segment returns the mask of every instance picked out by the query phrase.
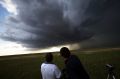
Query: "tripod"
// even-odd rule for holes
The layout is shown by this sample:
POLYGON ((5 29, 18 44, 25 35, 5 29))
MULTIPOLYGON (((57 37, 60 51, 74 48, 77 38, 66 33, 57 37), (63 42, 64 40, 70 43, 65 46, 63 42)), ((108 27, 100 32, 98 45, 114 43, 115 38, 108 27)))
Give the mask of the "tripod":
POLYGON ((114 73, 112 72, 113 73, 108 73, 107 79, 116 79, 114 73))
POLYGON ((106 66, 108 69, 108 74, 107 79, 116 79, 115 76, 114 71, 113 73, 114 67, 108 64, 106 66))

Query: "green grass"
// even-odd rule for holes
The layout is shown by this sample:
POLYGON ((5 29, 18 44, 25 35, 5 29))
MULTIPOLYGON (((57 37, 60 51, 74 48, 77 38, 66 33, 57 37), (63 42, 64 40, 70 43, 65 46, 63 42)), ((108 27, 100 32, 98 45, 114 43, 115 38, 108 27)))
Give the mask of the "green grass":
MULTIPOLYGON (((31 55, 24 55, 18 56, 0 57, 0 79, 41 79, 40 66, 43 61, 44 63, 44 54, 35 54, 31 55)), ((91 78, 92 79, 106 79, 107 75, 107 73, 106 69, 105 64, 109 63, 113 65, 114 66, 115 66, 116 79, 120 79, 120 51, 108 51, 104 52, 99 52, 89 53, 77 52, 73 53, 76 54, 80 59, 90 76, 91 78)), ((63 57, 60 57, 56 52, 54 55, 54 63, 56 63, 59 67, 61 70, 64 66, 64 62, 62 58, 63 57)))

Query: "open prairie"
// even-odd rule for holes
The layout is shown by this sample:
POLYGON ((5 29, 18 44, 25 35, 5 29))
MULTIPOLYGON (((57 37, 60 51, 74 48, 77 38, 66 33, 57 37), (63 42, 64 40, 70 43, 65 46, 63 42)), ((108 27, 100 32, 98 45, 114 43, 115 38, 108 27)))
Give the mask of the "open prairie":
MULTIPOLYGON (((43 61, 44 63, 44 54, 32 54, 28 55, 8 56, 0 57, 0 79, 41 79, 40 66, 43 61)), ((109 50, 111 51, 107 50, 109 51, 104 51, 88 52, 72 51, 72 53, 77 55, 80 59, 90 76, 91 78, 92 79, 106 79, 107 75, 107 70, 105 64, 109 63, 113 65, 115 68, 114 73, 115 71, 116 79, 120 79, 120 50, 109 50)), ((54 53, 54 63, 56 63, 61 70, 64 67, 64 63, 62 57, 58 55, 60 54, 58 53, 54 53)))

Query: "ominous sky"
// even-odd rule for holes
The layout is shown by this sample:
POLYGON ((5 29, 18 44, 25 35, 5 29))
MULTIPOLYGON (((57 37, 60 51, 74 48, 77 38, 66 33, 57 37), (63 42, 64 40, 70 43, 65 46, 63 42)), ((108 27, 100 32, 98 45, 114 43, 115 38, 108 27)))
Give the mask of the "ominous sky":
POLYGON ((77 44, 84 48, 105 47, 119 47, 120 45, 120 0, 0 0, 0 37, 1 43, 10 42, 18 44, 28 50, 37 50, 41 48, 56 46, 68 44, 77 44))

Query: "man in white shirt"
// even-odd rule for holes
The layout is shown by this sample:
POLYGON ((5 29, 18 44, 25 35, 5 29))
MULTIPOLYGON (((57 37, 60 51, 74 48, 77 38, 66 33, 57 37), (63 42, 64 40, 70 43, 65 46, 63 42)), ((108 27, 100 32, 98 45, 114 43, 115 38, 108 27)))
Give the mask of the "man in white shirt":
POLYGON ((46 61, 47 62, 42 63, 41 68, 42 79, 60 79, 61 75, 61 71, 59 69, 56 65, 52 63, 53 57, 54 56, 50 53, 47 53, 45 57, 46 61))

